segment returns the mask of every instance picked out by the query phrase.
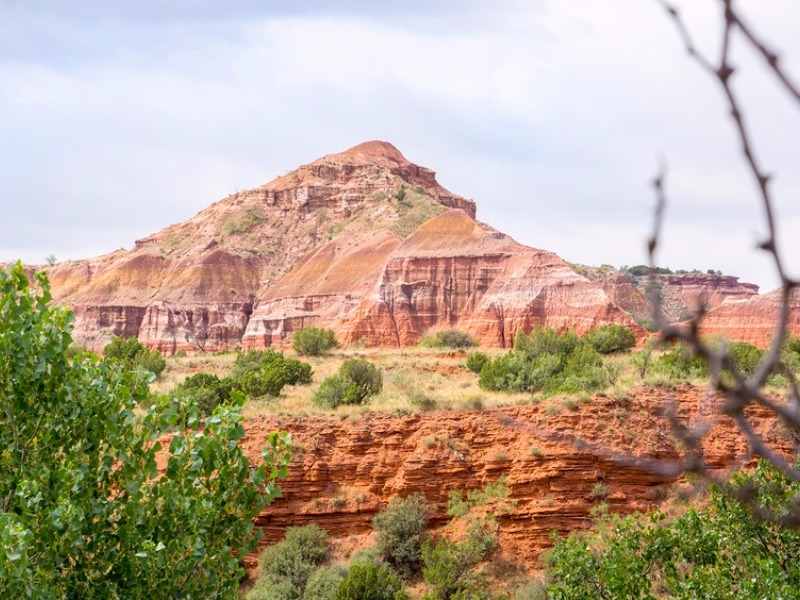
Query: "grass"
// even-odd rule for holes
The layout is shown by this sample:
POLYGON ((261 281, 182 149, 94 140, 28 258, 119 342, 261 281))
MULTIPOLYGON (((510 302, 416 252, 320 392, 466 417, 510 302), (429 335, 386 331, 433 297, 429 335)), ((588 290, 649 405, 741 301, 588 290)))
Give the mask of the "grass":
MULTIPOLYGON (((335 351, 323 357, 299 357, 290 348, 284 351, 286 356, 309 362, 313 369, 313 382, 305 386, 286 386, 278 398, 247 401, 242 412, 246 418, 268 415, 300 415, 323 414, 330 412, 312 405, 311 396, 324 379, 335 374, 344 360, 352 358, 363 358, 376 364, 384 376, 384 390, 363 406, 344 406, 337 409, 336 414, 347 416, 375 412, 394 414, 411 414, 432 410, 477 410, 526 403, 531 397, 526 393, 514 394, 486 391, 478 387, 477 377, 465 368, 465 356, 454 352, 415 347, 403 349, 374 349, 350 348, 335 351)), ((150 388, 157 393, 166 393, 179 384, 188 376, 200 372, 208 372, 223 376, 229 372, 236 355, 232 353, 221 355, 201 355, 167 359, 167 367, 164 373, 150 388)))

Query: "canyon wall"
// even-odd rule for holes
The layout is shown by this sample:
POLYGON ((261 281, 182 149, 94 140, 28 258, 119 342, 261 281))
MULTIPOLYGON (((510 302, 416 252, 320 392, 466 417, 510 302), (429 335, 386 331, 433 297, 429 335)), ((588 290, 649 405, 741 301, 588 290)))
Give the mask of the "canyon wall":
MULTIPOLYGON (((262 417, 247 421, 243 444, 254 461, 271 430, 285 429, 292 434, 294 447, 289 476, 281 482, 282 497, 260 515, 255 524, 264 532, 263 545, 279 541, 286 527, 315 522, 337 539, 369 536, 371 520, 393 497, 421 493, 434 507, 433 525, 443 525, 449 490, 476 489, 505 475, 514 507, 499 517, 501 550, 533 567, 541 551, 551 545, 551 531, 565 533, 590 526, 590 509, 605 500, 615 513, 653 509, 675 480, 641 468, 622 466, 622 461, 630 457, 669 459, 677 456, 674 439, 659 412, 666 401, 677 400, 680 414, 694 419, 712 415, 706 389, 686 385, 675 388, 637 388, 626 403, 598 395, 590 401, 562 406, 558 412, 541 405, 519 406, 472 412, 433 412, 401 416, 368 413, 357 416, 262 417)), ((746 454, 746 444, 728 421, 715 426, 703 451, 710 467, 721 470, 746 454)), ((764 412, 752 414, 755 429, 780 450, 790 452, 793 441, 764 412)))

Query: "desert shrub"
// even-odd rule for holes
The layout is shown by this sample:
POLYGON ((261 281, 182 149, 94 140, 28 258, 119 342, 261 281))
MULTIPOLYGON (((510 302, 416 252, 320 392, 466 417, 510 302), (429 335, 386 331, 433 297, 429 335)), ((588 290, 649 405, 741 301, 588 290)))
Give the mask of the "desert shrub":
POLYGON ((484 364, 490 360, 488 354, 481 352, 471 352, 467 357, 466 366, 468 370, 479 375, 484 364))
POLYGON ((728 347, 731 359, 735 368, 740 375, 748 376, 754 373, 764 356, 765 351, 750 344, 742 342, 733 342, 728 347))
POLYGON ((244 434, 239 401, 218 408, 202 429, 196 424, 188 433, 176 429, 176 414, 141 413, 145 390, 139 383, 147 378, 141 372, 119 369, 88 355, 70 361, 65 354, 71 342, 72 312, 50 306, 49 284, 43 274, 33 276, 38 289, 32 290, 21 264, 0 273, 0 411, 3 415, 0 434, 0 578, 2 598, 235 598, 243 572, 238 560, 256 548, 257 536, 252 521, 277 493, 274 478, 286 473, 286 437, 272 434, 260 460, 250 462, 238 442, 244 434), (166 467, 160 472, 157 459, 166 467))
POLYGON ((216 374, 198 373, 185 379, 182 383, 175 387, 169 395, 180 398, 186 398, 191 396, 195 400, 200 416, 209 416, 217 406, 225 402, 229 401, 231 392, 234 386, 233 381, 229 378, 220 379, 216 374))
POLYGON ((404 600, 409 598, 403 589, 401 580, 387 567, 370 562, 354 562, 350 568, 346 576, 339 585, 334 596, 335 600, 404 600))
POLYGON ((678 343, 669 351, 663 354, 654 362, 652 371, 664 375, 672 379, 682 380, 707 376, 707 370, 702 358, 695 356, 689 348, 684 344, 678 343))
POLYGON ((381 372, 371 362, 361 359, 349 359, 342 364, 337 375, 325 379, 311 400, 320 407, 333 408, 343 404, 362 404, 371 396, 379 393, 382 389, 383 379, 381 372))
POLYGON ((294 350, 300 355, 315 356, 319 356, 334 348, 338 347, 338 343, 336 339, 335 334, 332 330, 313 327, 306 327, 295 332, 292 337, 292 345, 294 350))
POLYGON ((730 483, 735 491, 746 491, 751 507, 726 494, 719 488, 712 486, 710 506, 671 520, 659 513, 643 516, 603 516, 597 524, 600 534, 577 533, 559 541, 545 559, 548 598, 574 599, 595 598, 800 598, 800 566, 796 559, 800 552, 800 534, 796 529, 760 518, 755 511, 766 511, 775 515, 785 515, 794 504, 800 485, 790 480, 762 460, 753 473, 735 475, 730 483))
POLYGON ((583 338, 586 342, 601 354, 607 354, 620 352, 630 350, 636 343, 636 338, 633 332, 624 326, 616 324, 607 324, 588 332, 583 338))
POLYGON ((261 570, 257 584, 253 591, 258 593, 257 598, 288 599, 302 598, 307 583, 313 572, 329 559, 328 534, 314 523, 306 526, 287 528, 284 540, 265 549, 261 557, 261 570))
POLYGON ((477 345, 474 339, 467 333, 456 330, 446 330, 437 332, 432 336, 427 335, 422 337, 421 344, 423 347, 434 348, 462 348, 473 347, 477 345))
POLYGON ((534 330, 529 336, 522 333, 516 336, 514 349, 506 354, 485 362, 479 375, 479 384, 483 389, 517 392, 542 392, 546 394, 589 392, 607 386, 607 378, 601 355, 586 341, 578 338, 574 333, 561 334, 551 329, 534 330))
POLYGON ((281 353, 268 349, 263 351, 253 350, 237 355, 232 368, 230 378, 235 386, 251 397, 272 396, 278 396, 285 385, 307 384, 311 382, 313 374, 311 366, 307 363, 286 357, 281 353))
POLYGON ((644 379, 652 366, 653 362, 652 357, 652 347, 648 343, 642 350, 632 353, 630 359, 633 367, 640 379, 644 379))
POLYGON ((402 576, 407 577, 419 572, 422 562, 422 547, 427 538, 425 529, 432 511, 426 500, 419 493, 405 498, 395 498, 390 501, 386 508, 374 517, 373 526, 377 531, 376 547, 380 556, 402 576))
POLYGON ((497 537, 489 531, 478 521, 473 521, 469 526, 466 539, 462 541, 453 541, 443 538, 434 541, 426 541, 423 545, 422 553, 423 559, 423 578, 431 586, 432 597, 438 600, 449 600, 453 598, 473 598, 488 597, 481 593, 481 579, 476 576, 476 568, 497 546, 497 537))
POLYGON ((137 338, 133 337, 128 338, 116 337, 103 349, 103 354, 106 359, 116 360, 124 368, 130 370, 141 368, 152 373, 158 378, 166 367, 166 361, 158 350, 151 350, 141 344, 137 338))
POLYGON ((334 600, 338 588, 340 584, 348 575, 348 570, 340 564, 332 564, 319 567, 313 572, 309 578, 306 585, 303 596, 303 600, 334 600))

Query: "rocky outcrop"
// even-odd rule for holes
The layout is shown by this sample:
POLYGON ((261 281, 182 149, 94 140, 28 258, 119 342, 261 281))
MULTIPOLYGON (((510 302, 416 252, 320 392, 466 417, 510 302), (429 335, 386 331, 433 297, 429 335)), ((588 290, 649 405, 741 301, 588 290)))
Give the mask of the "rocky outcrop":
MULTIPOLYGON (((697 273, 678 275, 662 275, 657 277, 662 290, 663 307, 668 315, 674 320, 679 321, 686 319, 695 314, 702 306, 707 310, 714 309, 727 300, 737 300, 746 299, 758 295, 758 285, 740 282, 738 277, 697 273)), ((647 281, 640 281, 640 289, 644 290, 647 281)))
MULTIPOLYGON (((779 315, 781 300, 780 290, 775 290, 767 294, 752 297, 748 299, 729 299, 708 312, 701 321, 701 334, 706 335, 719 335, 731 340, 742 341, 761 347, 766 347, 774 337, 776 325, 779 315)), ((800 295, 795 289, 790 298, 790 311, 786 329, 796 335, 800 332, 800 295)))
MULTIPOLYGON (((277 541, 286 527, 315 522, 335 537, 367 535, 373 518, 392 497, 421 493, 435 506, 434 524, 443 524, 449 490, 476 489, 505 475, 514 507, 499 517, 501 548, 532 566, 542 550, 552 544, 548 537, 553 530, 565 533, 590 526, 590 509, 603 500, 617 513, 651 509, 674 480, 642 468, 622 466, 629 457, 668 459, 677 457, 674 438, 659 411, 667 400, 676 398, 680 414, 696 418, 709 411, 706 389, 683 386, 676 389, 642 388, 635 390, 625 405, 601 396, 555 414, 543 406, 517 406, 478 412, 434 412, 398 417, 372 413, 358 417, 320 416, 258 418, 247 422, 244 446, 254 461, 271 430, 284 429, 292 433, 294 449, 289 476, 281 482, 282 497, 264 511, 255 524, 264 531, 263 545, 277 541)), ((745 442, 728 421, 721 422, 708 438, 703 457, 713 469, 722 469, 747 452, 745 442)), ((753 414, 754 428, 781 451, 790 451, 793 443, 765 413, 753 414)))
POLYGON ((191 352, 285 344, 295 330, 310 325, 334 328, 342 341, 362 340, 369 345, 413 345, 428 331, 455 327, 466 330, 487 345, 509 346, 516 332, 543 325, 583 332, 601 323, 616 322, 635 327, 629 317, 612 302, 600 286, 573 272, 554 254, 521 245, 475 220, 475 203, 447 191, 437 183, 433 171, 410 162, 387 142, 368 142, 341 153, 325 156, 258 188, 234 194, 208 207, 191 219, 137 241, 132 251, 121 250, 93 259, 59 264, 49 269, 55 302, 75 309, 75 340, 97 351, 115 335, 136 336, 144 343, 168 353, 183 350, 191 352))

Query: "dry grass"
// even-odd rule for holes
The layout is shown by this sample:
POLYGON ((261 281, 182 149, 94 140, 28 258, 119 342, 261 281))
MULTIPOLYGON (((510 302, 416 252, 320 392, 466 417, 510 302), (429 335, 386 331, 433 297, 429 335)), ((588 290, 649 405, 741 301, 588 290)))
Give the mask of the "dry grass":
MULTIPOLYGON (((407 348, 403 349, 350 349, 335 351, 324 357, 302 357, 289 350, 285 355, 311 363, 313 370, 313 382, 308 386, 286 386, 279 397, 249 400, 243 410, 244 417, 249 418, 261 415, 288 414, 296 415, 321 414, 329 411, 315 407, 311 400, 314 392, 326 377, 334 375, 345 360, 352 358, 364 358, 376 364, 384 376, 384 390, 363 406, 344 406, 337 409, 337 415, 356 415, 371 411, 401 414, 437 409, 460 410, 474 410, 529 402, 532 398, 528 393, 512 394, 479 389, 477 376, 465 368, 467 353, 436 349, 407 348)), ((235 354, 221 354, 167 359, 167 369, 151 388, 155 393, 167 393, 190 375, 201 372, 208 372, 223 376, 229 372, 235 359, 235 354)))

